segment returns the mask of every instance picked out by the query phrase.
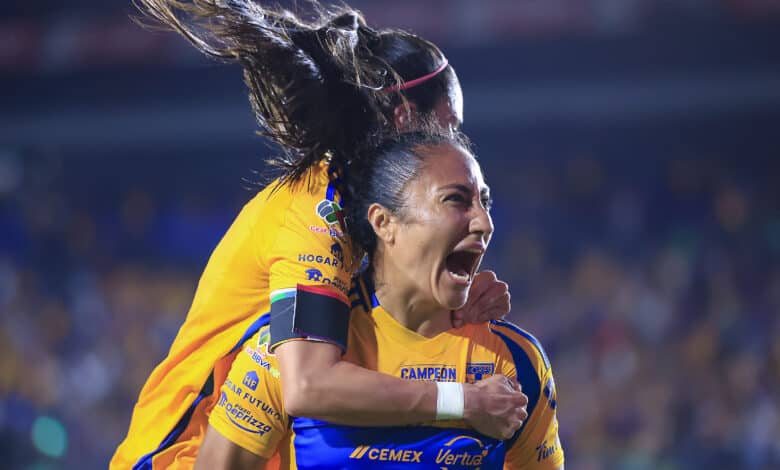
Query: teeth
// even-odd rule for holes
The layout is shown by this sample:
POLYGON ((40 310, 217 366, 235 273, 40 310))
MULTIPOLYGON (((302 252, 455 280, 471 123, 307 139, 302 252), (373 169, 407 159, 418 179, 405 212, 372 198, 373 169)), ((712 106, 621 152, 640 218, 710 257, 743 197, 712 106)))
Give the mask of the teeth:
POLYGON ((462 274, 456 273, 452 271, 448 271, 452 276, 458 279, 463 280, 467 280, 471 277, 470 276, 467 272, 467 274, 462 274))
POLYGON ((449 254, 455 258, 448 259, 448 265, 451 261, 454 263, 449 265, 447 270, 454 279, 462 283, 470 283, 476 263, 483 253, 484 255, 484 250, 479 247, 472 247, 460 249, 449 254))

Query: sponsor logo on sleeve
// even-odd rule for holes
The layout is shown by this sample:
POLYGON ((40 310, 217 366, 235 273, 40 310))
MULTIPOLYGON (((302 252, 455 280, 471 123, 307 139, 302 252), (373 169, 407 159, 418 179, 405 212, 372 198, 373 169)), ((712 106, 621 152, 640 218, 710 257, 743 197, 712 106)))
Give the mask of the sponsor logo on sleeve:
POLYGON ((557 447, 554 443, 551 447, 547 445, 547 439, 540 444, 540 445, 536 447, 537 455, 537 461, 540 462, 555 454, 557 450, 557 447))
POLYGON ((325 199, 318 203, 315 211, 318 216, 326 223, 326 227, 322 227, 315 225, 310 225, 309 230, 316 233, 330 234, 330 236, 341 240, 344 236, 346 225, 344 212, 339 203, 325 199))
POLYGON ((344 219, 344 212, 340 205, 334 201, 330 201, 326 199, 317 204, 316 210, 317 214, 330 226, 336 225, 338 224, 343 231, 345 226, 344 219))
POLYGON ((259 349, 263 351, 263 358, 265 355, 269 355, 273 356, 274 355, 268 352, 268 346, 270 343, 270 328, 267 328, 262 331, 258 337, 257 345, 259 349))
POLYGON ((344 239, 344 233, 341 231, 333 227, 327 227, 329 228, 322 227, 315 225, 310 225, 309 230, 314 233, 327 234, 334 238, 340 239, 344 239))
POLYGON ((495 367, 494 363, 466 363, 466 383, 474 383, 482 380, 494 375, 495 367))
MULTIPOLYGON (((266 357, 270 355, 267 351, 267 342, 255 348, 248 346, 244 348, 245 353, 248 354, 254 363, 267 370, 273 377, 277 379, 280 377, 280 373, 277 368, 273 367, 266 357)), ((254 378, 257 378, 256 373, 254 378)), ((247 380, 246 376, 244 380, 247 380)))
POLYGON ((312 268, 305 271, 306 276, 308 281, 314 281, 324 285, 329 285, 334 287, 346 295, 348 295, 349 291, 349 285, 345 282, 338 278, 331 278, 324 276, 320 270, 312 268))
POLYGON ((260 412, 278 421, 282 421, 282 415, 269 404, 252 393, 253 389, 244 389, 227 379, 224 386, 236 396, 236 402, 231 401, 225 390, 222 390, 220 399, 217 406, 225 409, 226 415, 229 420, 241 428, 250 432, 261 433, 255 430, 263 431, 261 435, 270 430, 270 427, 260 421, 255 419, 253 413, 260 412), (239 399, 242 403, 238 403, 239 399), (269 429, 265 429, 266 425, 269 429))
POLYGON ((259 381, 258 375, 256 371, 252 370, 247 373, 244 378, 242 382, 246 387, 253 391, 256 391, 259 381))
POLYGON ((319 282, 322 280, 323 276, 322 272, 320 270, 312 268, 305 271, 305 272, 307 276, 307 280, 310 280, 319 282))
MULTIPOLYGON (((337 267, 345 271, 345 267, 342 260, 335 257, 331 257, 327 256, 317 255, 309 253, 302 253, 298 255, 298 261, 304 263, 314 263, 322 265, 327 266, 337 267)), ((341 257, 343 260, 343 253, 341 257)))
POLYGON ((240 404, 231 402, 226 393, 222 390, 218 406, 224 409, 226 416, 231 423, 240 429, 244 431, 262 436, 266 433, 272 430, 271 426, 254 417, 252 410, 245 407, 240 404))

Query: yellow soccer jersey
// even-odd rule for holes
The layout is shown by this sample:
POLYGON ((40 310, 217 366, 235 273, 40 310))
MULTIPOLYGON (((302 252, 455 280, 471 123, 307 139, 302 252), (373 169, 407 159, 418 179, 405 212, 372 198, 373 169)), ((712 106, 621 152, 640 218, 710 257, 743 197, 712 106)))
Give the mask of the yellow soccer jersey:
POLYGON ((335 177, 324 160, 294 185, 271 185, 251 200, 243 209, 214 251, 199 282, 192 306, 170 349, 168 356, 153 371, 143 388, 133 412, 128 435, 118 448, 111 462, 111 469, 151 469, 191 466, 204 433, 208 414, 219 397, 219 390, 241 345, 271 319, 277 343, 300 336, 333 342, 343 347, 346 343, 349 313, 348 290, 351 274, 344 263, 353 257, 341 227, 340 197, 334 186, 335 177), (293 320, 291 310, 297 312, 293 320))
POLYGON ((358 288, 352 314, 346 359, 359 365, 410 380, 474 382, 497 373, 518 378, 529 399, 528 407, 529 417, 513 438, 503 441, 492 439, 467 428, 463 422, 440 422, 414 427, 348 427, 305 418, 287 416, 282 409, 282 395, 275 358, 268 353, 267 335, 260 334, 258 341, 251 340, 236 360, 220 393, 220 398, 209 423, 229 440, 258 455, 269 458, 279 449, 282 468, 303 469, 424 468, 453 470, 482 468, 531 469, 555 469, 563 466, 564 458, 558 435, 556 412, 557 394, 550 365, 543 350, 535 338, 512 324, 498 321, 454 329, 431 338, 423 337, 399 324, 364 289, 358 288))

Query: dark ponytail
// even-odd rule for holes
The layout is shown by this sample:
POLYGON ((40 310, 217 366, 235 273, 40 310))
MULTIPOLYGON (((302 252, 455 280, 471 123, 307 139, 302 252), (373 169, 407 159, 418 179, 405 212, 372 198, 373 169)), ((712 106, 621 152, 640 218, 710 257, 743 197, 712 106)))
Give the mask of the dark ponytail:
POLYGON ((283 167, 287 180, 297 180, 327 152, 348 160, 356 142, 360 142, 369 134, 387 125, 380 108, 391 100, 381 91, 389 72, 383 62, 374 58, 367 44, 377 41, 376 33, 365 26, 362 16, 353 10, 343 9, 327 11, 319 10, 314 21, 306 22, 286 11, 264 7, 250 0, 135 0, 139 9, 165 26, 180 33, 202 52, 217 59, 237 62, 242 66, 251 104, 261 133, 280 145, 283 155, 274 162, 283 167))
MULTIPOLYGON (((325 9, 313 1, 313 19, 306 21, 286 10, 261 6, 252 0, 134 0, 140 10, 164 26, 181 34, 203 53, 217 59, 236 62, 242 66, 250 100, 261 133, 281 146, 282 155, 271 162, 284 169, 284 181, 296 181, 329 151, 337 169, 344 168, 348 162, 358 157, 357 149, 369 136, 392 126, 392 110, 403 98, 401 93, 385 91, 388 86, 416 78, 415 73, 425 74, 444 58, 434 45, 416 36, 398 31, 376 31, 368 27, 360 13, 346 7, 325 9), (405 71, 396 73, 395 66, 405 71)), ((445 72, 440 77, 406 92, 424 101, 417 109, 427 113, 441 96, 441 91, 430 97, 422 97, 447 78, 445 72)))

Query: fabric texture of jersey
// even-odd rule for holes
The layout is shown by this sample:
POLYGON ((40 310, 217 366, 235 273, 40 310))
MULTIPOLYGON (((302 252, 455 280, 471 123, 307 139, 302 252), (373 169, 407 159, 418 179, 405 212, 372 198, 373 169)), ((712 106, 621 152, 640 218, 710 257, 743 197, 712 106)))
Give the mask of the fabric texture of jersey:
POLYGON ((469 325, 442 333, 433 338, 426 338, 402 326, 379 305, 368 292, 361 288, 355 291, 346 359, 359 365, 410 380, 475 382, 497 373, 518 378, 529 398, 528 419, 512 439, 500 441, 481 435, 466 427, 462 421, 437 422, 415 427, 347 427, 310 419, 287 416, 283 411, 281 387, 273 355, 268 354, 267 339, 251 342, 237 360, 223 389, 218 411, 211 415, 210 424, 232 442, 258 455, 268 458, 278 449, 281 454, 281 468, 319 469, 342 468, 413 468, 458 469, 493 468, 554 469, 563 466, 564 458, 559 438, 556 414, 557 396, 550 364, 536 338, 510 323, 497 321, 478 325, 469 325), (279 443, 286 438, 290 444, 279 443))
POLYGON ((289 426, 290 417, 284 412, 281 391, 281 383, 276 356, 269 354, 270 332, 268 328, 263 328, 245 344, 237 356, 219 394, 219 399, 209 418, 209 423, 222 434, 229 437, 231 441, 259 456, 270 458, 277 452, 289 426))
MULTIPOLYGON (((307 311, 295 312, 300 317, 321 314, 316 299, 321 297, 327 311, 334 311, 334 299, 343 306, 343 316, 348 315, 348 288, 351 275, 344 262, 353 257, 339 224, 339 199, 327 162, 323 161, 294 185, 271 185, 252 199, 243 209, 212 254, 198 285, 191 308, 166 357, 154 370, 143 387, 134 409, 128 433, 112 458, 110 469, 144 468, 151 469, 191 466, 205 431, 208 413, 221 398, 220 390, 234 357, 247 339, 268 323, 274 300, 290 303, 294 309, 297 292, 306 289, 307 311)), ((340 342, 318 334, 317 340, 340 342)))

